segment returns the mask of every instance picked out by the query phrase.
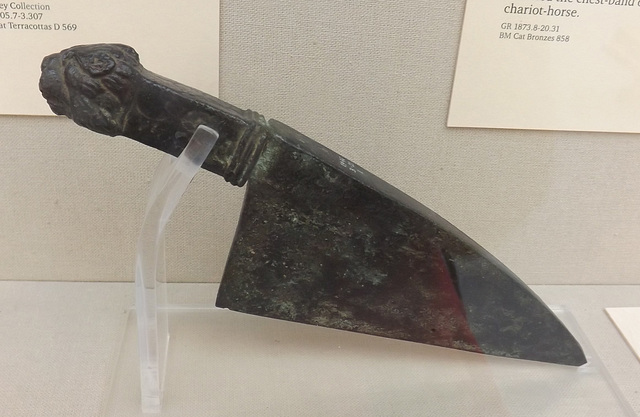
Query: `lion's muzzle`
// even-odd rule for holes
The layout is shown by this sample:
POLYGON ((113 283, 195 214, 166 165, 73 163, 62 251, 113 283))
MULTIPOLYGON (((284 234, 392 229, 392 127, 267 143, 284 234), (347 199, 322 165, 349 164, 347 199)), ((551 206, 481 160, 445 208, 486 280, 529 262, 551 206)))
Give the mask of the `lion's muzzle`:
POLYGON ((61 54, 57 53, 48 56, 43 59, 41 66, 41 75, 39 83, 39 89, 54 113, 60 115, 64 115, 71 117, 69 113, 69 99, 68 92, 63 80, 63 74, 61 54))

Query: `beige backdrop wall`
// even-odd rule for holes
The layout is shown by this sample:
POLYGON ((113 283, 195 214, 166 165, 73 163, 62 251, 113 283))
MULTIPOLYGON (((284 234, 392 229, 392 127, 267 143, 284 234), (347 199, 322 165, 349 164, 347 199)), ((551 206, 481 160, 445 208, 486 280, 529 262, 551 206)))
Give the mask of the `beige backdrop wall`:
MULTIPOLYGON (((241 107, 253 109, 291 125, 356 162, 428 205, 479 242, 530 284, 640 283, 640 165, 640 135, 593 133, 452 129, 445 126, 464 6, 464 1, 357 1, 347 2, 298 0, 237 2, 223 0, 221 14, 221 98, 241 107)), ((132 280, 136 236, 140 225, 149 181, 161 154, 121 138, 107 138, 84 130, 61 118, 2 116, 0 122, 0 280, 75 280, 112 281, 132 280)), ((168 231, 168 274, 175 281, 211 281, 220 279, 243 193, 210 173, 199 173, 168 231)))

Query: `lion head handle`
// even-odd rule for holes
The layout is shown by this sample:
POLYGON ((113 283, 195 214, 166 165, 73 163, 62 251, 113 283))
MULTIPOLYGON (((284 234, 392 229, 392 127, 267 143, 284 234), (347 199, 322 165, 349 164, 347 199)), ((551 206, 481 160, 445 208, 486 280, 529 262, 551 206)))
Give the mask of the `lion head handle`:
POLYGON ((219 132, 218 142, 203 165, 205 169, 220 175, 235 186, 244 184, 257 160, 267 137, 273 134, 272 129, 262 116, 250 110, 242 110, 217 98, 146 70, 141 64, 137 53, 129 46, 117 44, 92 44, 72 47, 44 58, 41 67, 40 90, 55 114, 67 116, 79 125, 99 133, 114 136, 121 135, 175 156, 180 154, 199 125, 205 125, 219 132))
POLYGON ((42 73, 39 84, 40 90, 54 113, 67 116, 80 125, 103 134, 114 136, 122 134, 128 110, 135 96, 136 78, 140 76, 140 63, 138 55, 130 46, 116 44, 101 44, 76 46, 45 57, 41 65, 42 73))

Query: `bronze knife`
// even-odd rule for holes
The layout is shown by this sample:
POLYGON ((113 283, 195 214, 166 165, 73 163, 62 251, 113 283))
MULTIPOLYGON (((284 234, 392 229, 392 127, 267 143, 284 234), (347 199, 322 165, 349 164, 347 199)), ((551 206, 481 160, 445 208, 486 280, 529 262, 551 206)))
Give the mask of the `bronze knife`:
POLYGON ((505 357, 579 366, 587 362, 579 343, 551 311, 520 279, 478 244, 430 209, 343 157, 284 124, 248 110, 242 110, 209 95, 149 72, 141 66, 137 53, 126 45, 100 44, 73 47, 43 59, 40 89, 54 113, 72 118, 77 124, 110 136, 125 136, 173 155, 179 155, 197 127, 202 124, 218 131, 220 138, 202 166, 234 185, 247 187, 244 204, 215 305, 250 314, 505 357))

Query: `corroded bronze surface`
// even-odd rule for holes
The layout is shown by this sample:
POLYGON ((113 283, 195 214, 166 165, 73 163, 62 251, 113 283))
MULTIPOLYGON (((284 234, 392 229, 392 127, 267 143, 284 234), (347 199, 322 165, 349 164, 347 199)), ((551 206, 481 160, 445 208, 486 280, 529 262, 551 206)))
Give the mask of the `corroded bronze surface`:
POLYGON ((234 241, 215 305, 251 314, 495 355, 581 366, 586 360, 579 345, 557 318, 513 273, 459 230, 427 208, 365 170, 287 126, 249 111, 242 111, 218 99, 150 73, 141 66, 134 50, 123 45, 90 45, 71 48, 44 59, 40 87, 55 114, 65 114, 81 125, 108 135, 123 135, 177 156, 198 125, 203 124, 219 131, 221 137, 203 166, 239 186, 247 182, 247 194, 234 241))

